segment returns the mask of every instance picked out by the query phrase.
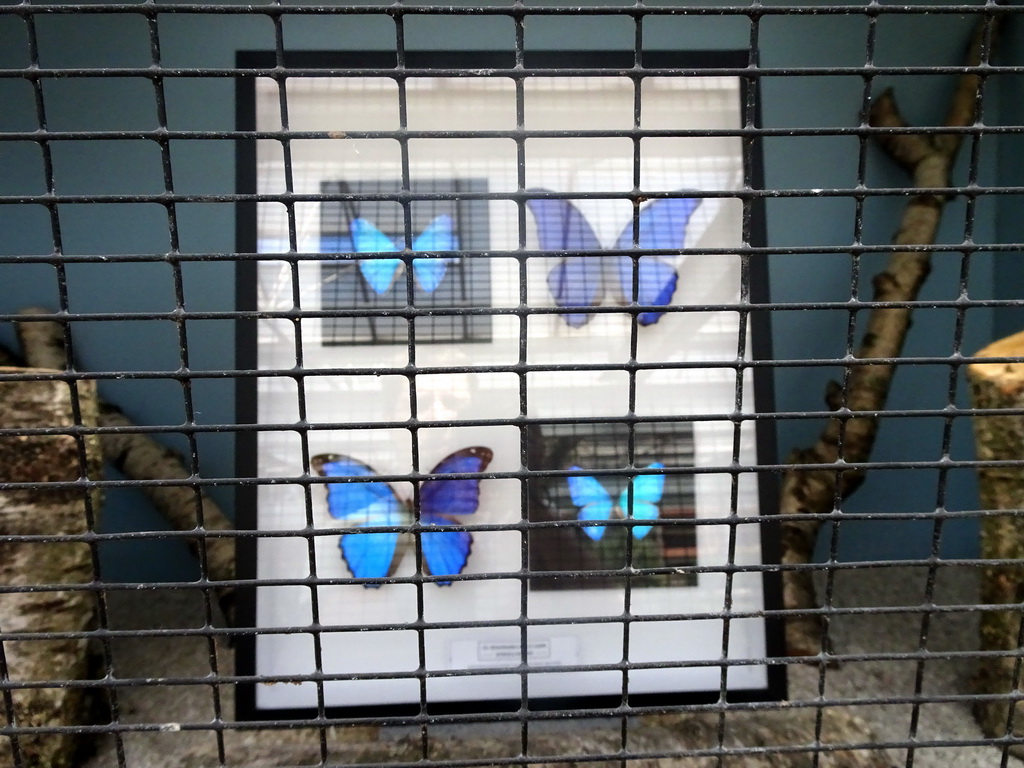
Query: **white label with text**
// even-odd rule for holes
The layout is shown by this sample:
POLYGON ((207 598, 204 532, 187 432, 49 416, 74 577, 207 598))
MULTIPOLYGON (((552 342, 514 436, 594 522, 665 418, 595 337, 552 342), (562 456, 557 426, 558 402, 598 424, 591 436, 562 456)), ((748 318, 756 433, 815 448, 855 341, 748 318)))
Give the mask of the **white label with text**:
MULTIPOLYGON (((474 640, 455 640, 450 645, 450 661, 452 667, 465 669, 482 667, 517 666, 523 659, 521 643, 514 641, 474 640)), ((557 637, 553 638, 530 640, 527 645, 526 654, 526 664, 531 667, 573 665, 578 663, 577 639, 573 637, 557 637)))

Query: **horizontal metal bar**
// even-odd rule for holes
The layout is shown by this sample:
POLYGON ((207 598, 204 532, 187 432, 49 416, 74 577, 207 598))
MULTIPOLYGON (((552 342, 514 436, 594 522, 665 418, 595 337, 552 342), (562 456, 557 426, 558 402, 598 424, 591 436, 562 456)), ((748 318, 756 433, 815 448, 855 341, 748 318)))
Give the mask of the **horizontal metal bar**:
MULTIPOLYGON (((12 131, 0 133, 0 142, 122 141, 142 140, 160 143, 167 141, 236 141, 241 140, 285 142, 296 141, 336 141, 378 139, 408 140, 445 139, 507 139, 511 141, 556 138, 623 138, 633 140, 649 138, 689 138, 850 137, 863 138, 897 135, 927 135, 986 136, 1018 135, 1024 132, 1023 126, 978 124, 970 126, 954 126, 934 125, 891 127, 860 126, 784 127, 765 127, 661 129, 649 128, 615 129, 583 129, 427 130, 423 129, 332 131, 288 130, 175 130, 171 129, 107 130, 53 130, 12 131)), ((336 198, 358 200, 366 199, 365 195, 356 193, 340 194, 336 198)), ((574 197, 588 197, 587 193, 574 193, 574 197)), ((621 194, 625 198, 635 197, 637 193, 621 194)), ((455 193, 463 196, 472 197, 472 193, 455 193)))
POLYGON ((463 5, 383 3, 378 5, 354 4, 320 4, 298 3, 287 5, 237 5, 223 2, 203 3, 184 3, 148 2, 144 5, 132 3, 34 3, 0 7, 0 14, 13 15, 126 14, 152 16, 163 14, 263 15, 277 17, 292 15, 384 15, 393 17, 408 16, 467 16, 494 15, 521 18, 532 16, 607 16, 622 15, 639 18, 647 16, 702 16, 733 15, 759 18, 767 16, 848 15, 879 17, 890 15, 948 15, 987 16, 1014 15, 1022 11, 1020 6, 988 3, 842 5, 833 3, 810 3, 799 5, 714 5, 660 6, 627 4, 594 6, 558 5, 527 7, 512 3, 508 5, 463 5))
POLYGON ((890 15, 948 15, 987 16, 1014 15, 1021 12, 1021 7, 996 3, 892 4, 847 5, 831 3, 760 5, 658 5, 610 4, 598 6, 558 5, 527 7, 512 3, 508 5, 465 5, 382 3, 377 5, 355 4, 320 4, 298 3, 287 5, 237 5, 223 2, 201 3, 184 3, 148 2, 144 5, 132 3, 69 3, 35 2, 31 4, 0 6, 2 13, 18 16, 84 14, 128 14, 152 16, 162 14, 264 15, 278 17, 290 15, 384 15, 395 17, 423 15, 460 16, 495 15, 523 18, 530 16, 594 16, 625 15, 634 17, 674 15, 736 15, 752 17, 803 15, 852 15, 874 17, 890 15))
MULTIPOLYGON (((872 254, 909 253, 952 253, 961 254, 1014 252, 1024 250, 1024 243, 1012 241, 1000 242, 973 242, 957 243, 911 244, 856 243, 801 246, 774 245, 770 246, 743 245, 732 248, 684 248, 673 250, 672 254, 713 256, 718 255, 780 256, 797 255, 844 256, 872 254)), ((285 261, 289 262, 326 261, 338 254, 326 254, 320 251, 291 251, 279 253, 237 252, 175 252, 152 253, 81 254, 69 253, 22 253, 0 254, 0 264, 75 264, 237 262, 285 261)), ((459 251, 460 256, 471 258, 512 258, 551 257, 551 251, 523 250, 459 251)), ((870 302, 848 302, 785 302, 782 306, 803 307, 859 306, 870 302)), ((981 306, 1024 305, 1024 300, 1006 300, 984 299, 975 301, 981 306)), ((209 313, 182 309, 181 317, 204 317, 238 314, 233 312, 209 313)), ((60 317, 82 316, 93 317, 93 313, 70 313, 62 313, 60 317)), ((918 301, 894 304, 917 305, 918 301)), ((940 301, 935 301, 937 307, 945 304, 940 301)), ((19 315, 19 319, 32 320, 19 315)), ((170 313, 158 313, 163 317, 170 313)))
MULTIPOLYGON (((118 204, 139 203, 166 205, 188 203, 273 203, 288 204, 338 201, 342 196, 322 193, 300 193, 296 192, 204 194, 162 192, 143 194, 62 194, 52 193, 0 195, 0 205, 118 204)), ((751 188, 720 190, 695 190, 693 195, 708 199, 738 199, 745 200, 843 198, 861 199, 895 197, 964 197, 1024 195, 1024 186, 1004 186, 893 187, 781 188, 751 188)), ((525 201, 539 194, 525 192, 453 193, 411 192, 361 194, 349 196, 357 200, 401 202, 484 199, 491 201, 525 201)), ((595 192, 560 195, 570 199, 624 199, 631 196, 622 193, 595 192)), ((680 192, 655 192, 643 193, 644 198, 678 197, 680 192)), ((601 254, 613 254, 619 251, 609 249, 601 254)), ((550 255, 550 251, 537 251, 538 255, 550 255)))

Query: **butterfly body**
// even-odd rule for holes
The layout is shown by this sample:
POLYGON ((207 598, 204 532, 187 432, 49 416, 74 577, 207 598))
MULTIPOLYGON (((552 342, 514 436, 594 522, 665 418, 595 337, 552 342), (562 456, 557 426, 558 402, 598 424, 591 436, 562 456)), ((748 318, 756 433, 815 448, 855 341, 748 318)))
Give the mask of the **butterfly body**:
MULTIPOLYGON (((354 529, 411 526, 415 518, 411 502, 399 499, 388 483, 357 480, 378 475, 372 468, 357 459, 337 454, 320 454, 311 460, 312 467, 321 476, 339 479, 327 484, 328 512, 354 529)), ((436 576, 456 575, 464 570, 472 549, 472 535, 466 531, 447 528, 460 523, 451 516, 475 513, 479 503, 479 478, 425 480, 420 487, 420 524, 422 528, 439 527, 443 530, 421 531, 420 536, 424 567, 427 573, 436 576)), ((408 547, 408 536, 402 530, 342 533, 339 544, 343 559, 356 578, 384 578, 393 574, 408 547)), ((432 470, 431 474, 457 474, 482 472, 494 456, 489 448, 469 447, 447 456, 432 470)), ((438 581, 439 586, 450 585, 451 581, 438 581)), ((364 586, 375 587, 380 585, 369 582, 364 586)))
MULTIPOLYGON (((629 255, 603 256, 593 253, 579 253, 560 258, 547 277, 548 286, 557 306, 569 308, 597 306, 611 286, 625 304, 633 301, 635 283, 637 303, 643 306, 668 306, 678 285, 678 274, 671 264, 659 256, 642 254, 635 258, 629 255)), ((535 219, 541 249, 555 251, 598 252, 603 249, 594 230, 581 211, 569 200, 536 198, 525 201, 535 219)), ((677 249, 685 246, 685 231, 692 214, 701 201, 696 198, 664 198, 653 201, 639 212, 639 234, 636 245, 641 250, 677 249)), ((632 218, 622 231, 615 244, 615 250, 631 250, 634 246, 634 228, 632 218)), ((570 327, 577 328, 587 324, 593 315, 585 312, 567 312, 561 316, 570 327)), ((644 326, 658 322, 664 312, 649 311, 638 313, 638 322, 644 326)))
MULTIPOLYGON (((633 491, 631 510, 628 483, 615 500, 596 478, 584 475, 569 476, 567 480, 572 501, 578 508, 577 518, 582 521, 594 521, 611 520, 617 511, 624 519, 645 520, 656 520, 660 514, 658 506, 663 495, 665 476, 658 474, 639 475, 631 481, 633 491)), ((592 540, 599 541, 605 533, 605 526, 586 526, 581 529, 592 540)), ((642 539, 651 531, 652 526, 636 525, 632 527, 634 538, 642 539)), ((647 469, 660 469, 664 467, 663 463, 656 462, 648 465, 647 469)), ((572 465, 571 470, 580 471, 580 467, 572 465)))
MULTIPOLYGON (((449 251, 458 249, 458 238, 454 235, 452 218, 445 213, 434 218, 420 234, 413 239, 412 251, 449 251)), ((359 253, 380 253, 401 252, 403 248, 366 219, 357 217, 351 220, 350 228, 354 250, 359 253)), ((400 258, 374 258, 360 260, 359 268, 368 285, 376 294, 384 294, 391 288, 404 263, 400 258)), ((415 258, 412 262, 413 273, 417 282, 425 292, 432 293, 439 287, 453 258, 449 257, 415 258)))

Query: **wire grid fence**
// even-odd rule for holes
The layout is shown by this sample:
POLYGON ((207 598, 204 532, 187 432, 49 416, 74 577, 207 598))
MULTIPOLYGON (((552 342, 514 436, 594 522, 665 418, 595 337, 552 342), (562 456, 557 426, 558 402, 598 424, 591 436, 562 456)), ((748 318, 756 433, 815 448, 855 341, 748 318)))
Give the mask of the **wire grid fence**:
MULTIPOLYGON (((413 756, 382 757, 376 753, 366 763, 490 765, 564 761, 628 762, 635 759, 731 759, 806 756, 816 766, 838 750, 890 750, 912 766, 930 748, 950 747, 947 757, 987 750, 985 758, 1005 765, 1016 742, 1011 711, 1005 732, 994 737, 920 733, 932 705, 960 705, 962 720, 976 698, 966 686, 953 691, 928 687, 932 670, 952 659, 968 664, 980 658, 968 639, 964 651, 937 646, 930 635, 944 616, 970 620, 985 608, 970 589, 976 555, 944 554, 944 529, 985 515, 976 508, 949 502, 950 485, 958 473, 970 473, 978 466, 951 446, 975 411, 965 407, 960 370, 971 361, 967 318, 1019 306, 1019 301, 974 297, 972 260, 1021 250, 995 236, 989 205, 1020 193, 1015 183, 996 182, 987 151, 1022 128, 993 118, 989 83, 1020 75, 1020 66, 990 61, 993 21, 1001 18, 1014 33, 1017 8, 992 4, 894 6, 802 5, 388 5, 21 4, 0 6, 2 29, 19 47, 8 49, 0 75, 13 96, 32 107, 29 121, 13 117, 0 131, 0 146, 20 169, 28 154, 43 179, 11 182, 0 206, 26 217, 23 237, 0 237, 8 289, 29 284, 51 300, 53 313, 34 316, 32 322, 57 321, 70 363, 61 374, 4 370, 3 381, 68 381, 76 426, 5 429, 5 437, 71 434, 78 442, 82 477, 68 486, 81 492, 103 488, 112 497, 127 491, 176 486, 194 489, 194 519, 201 532, 208 503, 200 493, 237 493, 240 520, 250 525, 225 534, 203 531, 199 577, 116 581, 115 544, 135 560, 131 546, 188 538, 194 531, 107 531, 97 523, 85 493, 88 532, 79 535, 6 536, 9 543, 87 542, 93 581, 79 586, 30 584, 6 592, 80 589, 96 595, 98 627, 64 636, 93 640, 101 649, 96 679, 24 682, 0 665, 13 765, 32 765, 18 744, 38 734, 102 735, 109 746, 96 763, 123 766, 159 764, 131 746, 136 735, 162 735, 153 750, 173 754, 177 739, 198 735, 214 744, 210 764, 240 764, 231 736, 250 728, 280 734, 305 726, 314 732, 315 754, 301 765, 339 764, 330 756, 337 726, 368 725, 415 728, 413 756), (426 699, 434 677, 425 667, 425 634, 432 618, 423 611, 434 582, 486 583, 489 578, 511 579, 521 602, 507 626, 523 641, 518 651, 525 666, 530 629, 544 624, 530 615, 530 575, 543 567, 534 531, 568 531, 586 546, 587 522, 537 519, 528 512, 540 487, 541 503, 577 511, 570 479, 589 469, 623 519, 595 519, 615 537, 618 560, 555 567, 554 576, 620 580, 625 599, 613 622, 640 626, 629 604, 635 578, 722 574, 717 609, 681 615, 683 619, 715 619, 724 627, 708 665, 717 671, 704 700, 667 698, 639 705, 628 687, 643 671, 702 666, 689 662, 633 663, 625 633, 619 662, 578 667, 618 675, 620 692, 597 705, 584 699, 552 712, 529 706, 526 667, 500 667, 519 680, 520 698, 510 711, 486 712, 486 705, 439 715, 426 699), (772 647, 779 620, 807 613, 783 608, 770 573, 776 571, 771 482, 787 465, 742 447, 741 431, 757 424, 801 440, 832 415, 818 406, 817 383, 805 387, 804 400, 787 399, 785 409, 763 399, 771 377, 839 368, 845 378, 863 361, 855 361, 864 314, 881 304, 866 299, 864 265, 898 250, 929 251, 953 267, 954 296, 897 303, 916 310, 944 310, 952 322, 929 326, 944 352, 931 349, 896 361, 901 367, 945 371, 942 400, 930 408, 905 400, 881 413, 898 428, 927 421, 930 459, 911 449, 863 463, 869 474, 901 470, 925 478, 924 511, 846 511, 842 498, 821 518, 833 523, 817 564, 787 567, 813 572, 823 587, 823 607, 809 613, 825 619, 821 653, 810 666, 772 647), (351 553, 338 559, 339 537, 354 543, 360 535, 342 511, 333 527, 321 521, 332 488, 328 472, 317 473, 318 436, 376 433, 363 447, 378 457, 399 439, 410 466, 376 467, 393 489, 406 482, 419 522, 426 526, 425 481, 451 471, 440 462, 430 431, 474 428, 512 429, 513 463, 488 470, 482 465, 454 471, 483 474, 480 489, 489 481, 510 481, 503 488, 514 522, 458 523, 481 542, 489 534, 510 533, 518 569, 430 573, 424 533, 413 541, 415 573, 356 574, 351 553), (876 82, 905 77, 954 79, 965 73, 981 74, 975 123, 961 129, 935 125, 920 131, 931 136, 959 134, 966 140, 957 184, 926 191, 956 200, 954 235, 937 245, 894 246, 867 235, 892 224, 906 199, 922 191, 887 179, 878 185, 868 165, 885 160, 872 153, 872 141, 883 131, 867 127, 876 82), (672 311, 651 325, 701 312, 733 317, 723 331, 733 341, 725 356, 686 364, 657 356, 672 347, 645 347, 644 315, 665 307, 644 292, 644 261, 628 253, 644 243, 644 204, 699 193, 704 208, 709 200, 734 201, 732 229, 738 240, 720 245, 658 243, 656 250, 670 260, 736 257, 732 300, 706 299, 672 311), (413 713, 360 715, 357 702, 335 711, 325 690, 346 675, 330 672, 323 639, 332 631, 414 629, 417 663, 411 674, 363 674, 361 680, 407 678, 416 683, 413 713), (590 291, 611 291, 607 269, 584 292, 560 290, 549 275, 561 268, 573 280, 571 254, 598 248, 584 237, 547 247, 530 200, 567 200, 582 209, 596 201, 622 202, 631 214, 615 217, 617 232, 630 215, 629 236, 619 238, 629 272, 617 304, 590 291), (511 89, 511 125, 498 128, 410 124, 411 101, 420 79, 501 81, 511 89), (290 119, 291 98, 307 82, 329 76, 350 82, 384 82, 396 114, 385 126, 355 121, 355 130, 298 126, 290 119), (736 81, 736 125, 653 129, 645 122, 645 101, 658 98, 643 82, 704 77, 736 81), (879 63, 878 40, 893 17, 913 24, 949 19, 965 38, 975 23, 984 29, 982 59, 976 67, 954 61, 879 63), (532 141, 618 139, 628 143, 625 170, 606 170, 571 190, 540 190, 529 162, 532 141), (150 434, 180 449, 186 479, 92 476, 84 467, 87 435, 150 434), (415 181, 417 141, 503 139, 511 144, 510 179, 460 184, 457 174, 430 185, 415 181), (764 64, 766 30, 805 19, 856 21, 860 61, 837 63, 764 64), (769 97, 772 83, 850 77, 859 82, 859 113, 832 119, 812 110, 805 125, 763 127, 758 96, 769 97), (608 372, 625 374, 621 416, 535 414, 526 395, 542 375, 579 371, 593 378, 608 372), (676 188, 645 166, 646 140, 713 137, 732 140, 738 165, 733 187, 710 172, 676 188), (648 372, 726 369, 733 384, 703 380, 713 390, 724 388, 728 408, 702 412, 674 411, 668 417, 644 415, 637 394, 648 372), (842 140, 855 166, 854 183, 812 189, 780 168, 763 179, 759 168, 762 141, 796 140, 794 152, 810 152, 818 139, 842 140), (584 114, 614 97, 595 79, 625 80, 629 113, 625 125, 591 128, 569 120, 569 128, 530 126, 530 83, 547 77, 577 82, 555 96, 584 114), (840 559, 841 533, 848 520, 918 520, 926 527, 924 553, 880 562, 874 557, 840 559), (298 625, 227 626, 216 608, 216 587, 240 588, 252 619, 255 586, 284 586, 305 593, 310 619, 298 625), (675 513, 653 522, 657 536, 673 534, 674 560, 660 566, 639 560, 639 479, 660 474, 654 434, 666 429, 676 454, 663 475, 675 513), (469 415, 425 407, 431 376, 511 376, 513 413, 469 415), (408 587, 414 596, 414 616, 391 623, 357 618, 342 626, 321 616, 323 586, 354 589, 365 601, 367 581, 408 587), (771 315, 780 329, 788 312, 833 312, 846 318, 841 347, 813 354, 782 340, 786 355, 751 355, 748 332, 766 342, 771 315), (29 725, 19 720, 15 699, 26 688, 67 687, 102 693, 109 705, 96 722, 29 725), (258 80, 276 113, 277 125, 211 128, 201 118, 180 119, 181 99, 197 108, 211 83, 258 94, 258 80), (499 20, 511 29, 511 40, 482 67, 417 57, 416 47, 436 47, 445 27, 466 20, 499 20), (383 24, 387 64, 302 58, 312 24, 383 24), (699 68, 648 50, 658 26, 682 18, 694 30, 727 28, 744 59, 726 63, 710 54, 699 68), (573 23, 593 32, 595 21, 626 30, 627 45, 588 59, 567 54, 556 64, 528 48, 530 30, 573 23), (840 261, 845 293, 826 300, 797 286, 768 302, 761 268, 785 257, 840 261), (259 636, 300 635, 310 639, 314 668, 298 673, 228 672, 229 641, 251 653, 259 636), (806 203, 803 223, 814 217, 813 201, 841 201, 845 236, 838 244, 809 227, 808 240, 776 241, 769 204, 767 243, 757 230, 767 201, 806 203), (424 278, 437 262, 448 261, 440 280, 468 272, 469 293, 447 301, 425 290, 418 262, 407 249, 385 278, 387 297, 352 267, 360 254, 405 248, 454 255, 421 259, 424 278), (272 706, 250 722, 236 722, 227 702, 236 684, 303 683, 315 692, 297 718, 272 706), (901 736, 862 735, 830 744, 823 734, 830 709, 904 706, 909 715, 901 736), (505 756, 438 754, 433 743, 447 725, 512 725, 518 748, 505 756), (202 641, 199 671, 125 674, 131 641, 202 641), (814 722, 806 739, 736 743, 730 718, 742 713, 814 712, 814 722), (730 694, 729 674, 752 663, 776 671, 795 661, 792 703, 745 701, 730 694), (534 734, 561 720, 604 717, 615 737, 601 748, 553 753, 533 744, 534 734), (715 715, 710 744, 653 746, 643 740, 642 715, 715 715), (351 175, 309 174, 302 146, 327 142, 394 142, 394 153, 381 160, 337 160, 351 175), (597 361, 600 353, 587 346, 581 360, 566 354, 568 327, 584 313, 592 327, 617 321, 624 347, 624 362, 597 361), (846 688, 832 660, 858 664, 904 661, 913 668, 909 690, 846 688), (110 396, 128 398, 139 426, 93 427, 83 422, 77 387, 94 380, 110 396), (169 606, 184 595, 201 597, 197 624, 181 626, 148 613, 135 625, 114 614, 141 609, 123 599, 142 588, 164 594, 169 606), (89 103, 109 80, 126 85, 125 95, 140 84, 155 96, 155 124, 121 105, 115 111, 123 126, 94 118, 89 103), (215 18, 233 50, 264 50, 235 64, 192 64, 183 41, 215 18), (430 343, 498 339, 513 327, 511 362, 453 360, 429 353, 430 343), (137 718, 131 709, 159 686, 192 691, 205 701, 202 712, 137 718), (289 538, 298 542, 303 577, 257 573, 257 541, 289 538), (402 380, 404 387, 373 390, 371 402, 338 384, 326 396, 342 392, 356 405, 321 407, 319 384, 332 376, 402 380), (95 44, 130 29, 141 38, 120 37, 149 59, 111 64, 75 49, 89 30, 95 44), (695 483, 703 473, 727 478, 723 517, 694 521, 695 483), (207 570, 206 544, 219 538, 239 539, 239 576, 219 582, 207 570), (766 646, 751 659, 730 659, 729 630, 746 619, 761 619, 766 646), (724 460, 699 468, 692 433, 709 421, 725 421, 724 460), (256 521, 264 489, 290 488, 299 522, 256 521), (237 205, 238 248, 202 233, 204 211, 237 205), (881 591, 842 606, 842 577, 873 565, 882 572, 881 591), (142 190, 117 184, 140 169, 131 167, 138 142, 156 149, 156 182, 142 190), (709 566, 698 561, 696 526, 726 530, 723 562, 709 566), (732 585, 746 574, 764 576, 766 603, 737 609, 732 585), (737 559, 737 531, 762 527, 766 532, 758 563, 737 559), (760 477, 762 504, 740 524, 740 477, 760 477), (439 216, 452 215, 467 227, 457 227, 446 242, 415 243, 439 216), (861 631, 880 633, 877 644, 829 628, 852 616, 880 620, 861 631), (884 602, 895 572, 921 586, 907 604, 884 602), (530 452, 542 428, 551 447, 564 440, 572 459, 559 462, 530 452), (394 248, 359 246, 356 219, 370 220, 394 248), (340 364, 307 360, 310 338, 359 362, 340 364), (951 604, 936 605, 941 578, 957 568, 963 585, 951 604), (886 620, 914 624, 909 647, 886 644, 886 620), (237 417, 211 392, 221 382, 239 382, 237 417), (140 227, 165 233, 166 240, 119 231, 118 216, 145 218, 140 227), (560 330, 555 353, 530 329, 538 320, 560 330), (493 273, 508 261, 512 297, 503 304, 493 273), (236 266, 242 275, 239 306, 224 304, 236 266), (231 465, 222 435, 239 435, 239 471, 231 465), (175 418, 146 405, 156 397, 181 403, 175 418), (110 179, 96 179, 87 173, 92 162, 116 164, 110 179), (150 305, 142 283, 160 282, 163 306, 150 305), (169 362, 146 352, 170 340, 177 357, 169 362), (223 330, 238 324, 239 366, 223 339, 235 340, 223 330), (300 462, 296 473, 289 466, 274 472, 275 451, 300 462), (510 246, 494 246, 496 220, 507 226, 510 246), (488 206, 507 205, 504 216, 478 224, 488 206), (310 304, 308 281, 324 289, 323 305, 310 304), (239 147, 236 188, 229 163, 217 165, 239 147), (211 275, 221 282, 212 300, 202 284, 211 275), (381 415, 358 410, 389 396, 381 415), (391 168, 377 179, 359 175, 375 165, 391 168), (263 157, 274 168, 265 186, 259 174, 263 157), (108 307, 91 305, 86 292, 97 290, 108 307), (324 541, 336 571, 324 573, 324 541), (166 62, 167 38, 173 38, 175 64, 166 62), (256 353, 261 343, 271 345, 270 360, 256 353), (119 337, 119 328, 138 327, 141 333, 119 337), (310 277, 307 269, 323 262, 323 272, 310 277), (113 220, 96 212, 105 206, 115 211, 113 220), (204 174, 217 178, 207 185, 196 183, 204 174), (275 435, 287 435, 287 445, 274 444, 275 435), (109 145, 115 154, 89 154, 109 145), (531 264, 543 263, 543 272, 531 272, 531 264)), ((5 481, 4 490, 40 492, 64 485, 5 481)), ((28 321, 14 312, 21 295, 4 295, 6 325, 28 321)), ((388 517, 357 521, 375 530, 409 530, 388 517)), ((49 639, 43 632, 8 633, 3 643, 49 639)), ((553 398, 580 398, 579 381, 572 378, 553 398)), ((158 646, 145 646, 144 670, 158 646)))

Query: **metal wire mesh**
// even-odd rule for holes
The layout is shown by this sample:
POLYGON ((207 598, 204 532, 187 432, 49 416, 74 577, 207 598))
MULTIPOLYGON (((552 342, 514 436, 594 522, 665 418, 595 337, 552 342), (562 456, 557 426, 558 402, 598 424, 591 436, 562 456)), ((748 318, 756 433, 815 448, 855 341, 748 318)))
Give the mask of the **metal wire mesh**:
POLYGON ((0 595, 93 595, 96 625, 58 632, 0 626, 0 684, 10 765, 31 766, 38 738, 99 737, 91 765, 481 765, 654 760, 698 764, 1008 764, 1020 739, 1012 705, 995 736, 971 725, 972 705, 1017 702, 1021 646, 978 650, 981 568, 1016 563, 979 559, 976 470, 1020 462, 975 459, 970 420, 997 413, 970 405, 962 376, 976 349, 1013 329, 1018 316, 1022 129, 1019 7, 989 3, 913 5, 356 5, 30 2, 0 5, 0 334, 17 357, 16 325, 56 323, 68 364, 55 371, 4 367, 0 383, 66 382, 72 424, 0 425, 5 442, 71 435, 78 465, 64 480, 28 480, 0 467, 0 493, 74 492, 82 499, 85 533, 2 531, 4 547, 84 543, 92 576, 84 583, 8 581, 0 595), (848 499, 837 489, 831 510, 787 516, 823 529, 812 563, 779 559, 778 481, 792 449, 810 444, 833 416, 873 416, 882 427, 874 453, 860 458, 839 437, 836 463, 796 456, 801 470, 866 471, 865 485, 848 499), (935 144, 960 136, 964 144, 949 186, 916 187, 877 147, 878 138, 913 134, 935 144), (90 439, 148 435, 181 455, 182 476, 90 472, 90 439), (7 666, 11 647, 57 639, 89 642, 97 669, 89 679, 24 679, 7 666), (560 638, 612 628, 617 643, 598 658, 566 653, 559 673, 599 674, 612 684, 551 693, 537 674, 560 638), (932 254, 930 283, 912 300, 870 297, 872 276, 896 253, 932 254), (87 721, 32 722, 18 696, 42 689, 84 690, 102 703, 87 721), (860 356, 868 312, 913 309, 915 326, 897 357, 860 356), (907 202, 928 197, 947 204, 936 242, 890 242, 907 202), (486 664, 437 663, 435 635, 502 630, 486 664), (889 402, 866 414, 849 393, 856 370, 896 366, 889 402), (654 207, 691 198, 685 243, 647 240, 654 207), (166 487, 187 489, 192 525, 169 531, 142 494, 166 487), (79 389, 92 383, 137 422, 94 425, 83 415, 79 389), (820 620, 820 652, 806 660, 782 648, 783 620, 820 620), (948 94, 965 74, 979 77, 970 124, 942 124, 948 94), (996 657, 1010 663, 1004 692, 978 694, 962 669, 996 657), (576 211, 594 232, 546 240, 542 204, 576 211), (821 607, 783 606, 779 573, 813 575, 821 607), (430 506, 445 481, 473 483, 472 519, 430 506), (390 549, 384 573, 359 571, 360 540, 414 533, 390 549), (455 569, 436 565, 432 525, 473 539, 455 569), (871 106, 892 85, 915 126, 872 126, 871 106), (657 649, 658 631, 714 625, 695 652, 657 649), (343 648, 362 637, 353 656, 402 636, 400 658, 348 664, 343 648), (237 572, 224 579, 211 570, 212 546, 237 540, 237 572), (441 603, 465 588, 494 604, 460 615, 441 603), (236 530, 207 525, 211 502, 235 511, 236 530), (844 710, 869 723, 833 734, 833 714, 844 710), (222 617, 225 589, 241 593, 235 625, 222 617), (651 682, 682 672, 703 682, 664 689, 651 682), (674 275, 667 300, 650 292, 645 280, 674 275), (963 62, 972 29, 981 30, 980 62, 963 62), (702 588, 705 602, 645 602, 702 588), (351 751, 398 736, 405 749, 351 751), (738 718, 767 717, 756 738, 738 718), (409 684, 397 698, 377 695, 390 684, 409 684), (734 124, 711 118, 717 97, 734 124), (586 602, 614 592, 612 609, 586 602), (790 666, 789 701, 776 700, 790 666), (711 717, 701 738, 681 735, 711 717), (91 491, 105 492, 103 523, 91 491))

